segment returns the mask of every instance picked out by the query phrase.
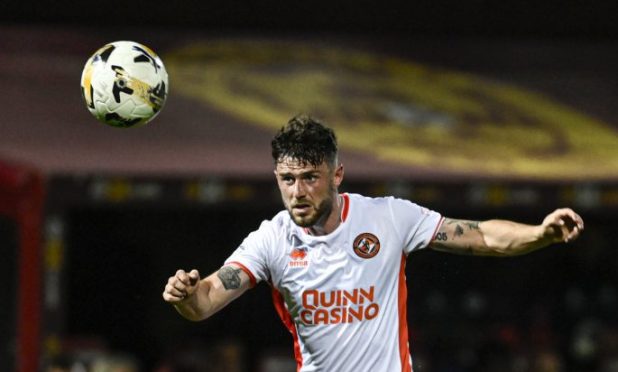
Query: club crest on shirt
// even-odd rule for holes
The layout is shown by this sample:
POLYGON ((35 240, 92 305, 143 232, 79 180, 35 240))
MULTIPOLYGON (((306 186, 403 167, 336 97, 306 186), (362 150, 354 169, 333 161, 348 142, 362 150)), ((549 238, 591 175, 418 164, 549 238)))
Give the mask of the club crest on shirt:
POLYGON ((307 248, 303 247, 294 247, 289 255, 290 259, 288 266, 291 267, 304 267, 308 266, 308 262, 307 257, 308 252, 307 248))
POLYGON ((375 257, 378 253, 380 249, 380 242, 378 238, 373 234, 369 233, 362 233, 355 238, 353 244, 353 249, 356 255, 362 258, 367 259, 375 257))

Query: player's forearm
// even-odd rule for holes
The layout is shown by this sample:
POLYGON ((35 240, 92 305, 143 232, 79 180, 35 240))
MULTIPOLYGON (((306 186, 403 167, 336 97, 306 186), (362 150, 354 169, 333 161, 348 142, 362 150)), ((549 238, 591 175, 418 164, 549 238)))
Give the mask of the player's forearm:
POLYGON ((213 315, 239 296, 250 287, 250 281, 248 276, 240 269, 233 265, 229 265, 223 267, 208 277, 200 282, 195 292, 184 300, 176 303, 174 306, 181 315, 186 318, 193 321, 198 321, 206 319, 213 315))
POLYGON ((430 244, 433 249, 446 252, 460 254, 503 256, 514 256, 527 253, 554 243, 571 241, 577 238, 584 229, 584 223, 582 218, 570 208, 561 208, 556 210, 545 217, 542 223, 538 225, 528 225, 516 222, 504 220, 489 220, 481 222, 449 218, 444 219, 430 244))
POLYGON ((212 307, 209 298, 209 294, 207 289, 203 287, 199 287, 193 294, 183 301, 174 304, 175 309, 185 318, 192 321, 200 321, 206 319, 214 312, 210 311, 212 307))
POLYGON ((479 231, 482 238, 482 243, 476 248, 474 253, 483 255, 512 256, 525 254, 549 245, 552 242, 544 236, 544 228, 540 225, 528 225, 510 221, 502 220, 487 220, 479 223, 479 231))

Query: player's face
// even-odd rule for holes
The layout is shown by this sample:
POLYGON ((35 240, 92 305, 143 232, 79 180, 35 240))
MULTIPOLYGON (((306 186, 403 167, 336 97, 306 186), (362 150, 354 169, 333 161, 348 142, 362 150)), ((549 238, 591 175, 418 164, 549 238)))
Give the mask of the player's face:
POLYGON ((275 173, 284 204, 294 222, 301 227, 309 227, 319 224, 324 224, 332 212, 337 195, 337 189, 342 180, 343 170, 341 165, 334 169, 324 162, 317 167, 310 164, 303 164, 294 158, 283 158, 276 166, 275 173))

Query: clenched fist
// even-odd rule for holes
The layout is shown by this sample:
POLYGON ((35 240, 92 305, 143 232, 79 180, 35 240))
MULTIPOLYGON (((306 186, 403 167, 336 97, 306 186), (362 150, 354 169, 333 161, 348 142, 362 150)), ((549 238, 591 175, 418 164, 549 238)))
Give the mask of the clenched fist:
POLYGON ((577 238, 584 229, 584 223, 582 218, 570 208, 561 208, 563 209, 558 209, 548 215, 543 221, 542 226, 544 229, 544 236, 554 242, 568 242, 577 238))
POLYGON ((169 278, 163 293, 163 298, 167 303, 176 304, 182 302, 193 294, 200 285, 200 275, 198 271, 194 269, 188 273, 183 270, 178 270, 175 275, 169 278))

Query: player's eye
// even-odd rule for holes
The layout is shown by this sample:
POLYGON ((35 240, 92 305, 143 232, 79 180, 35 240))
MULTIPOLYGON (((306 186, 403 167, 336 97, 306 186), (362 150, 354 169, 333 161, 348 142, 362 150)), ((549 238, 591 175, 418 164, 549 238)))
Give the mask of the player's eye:
POLYGON ((294 177, 290 176, 282 176, 281 179, 283 183, 290 185, 294 183, 294 177))
POLYGON ((319 176, 316 174, 309 174, 305 176, 304 179, 309 182, 314 182, 318 180, 319 176))

